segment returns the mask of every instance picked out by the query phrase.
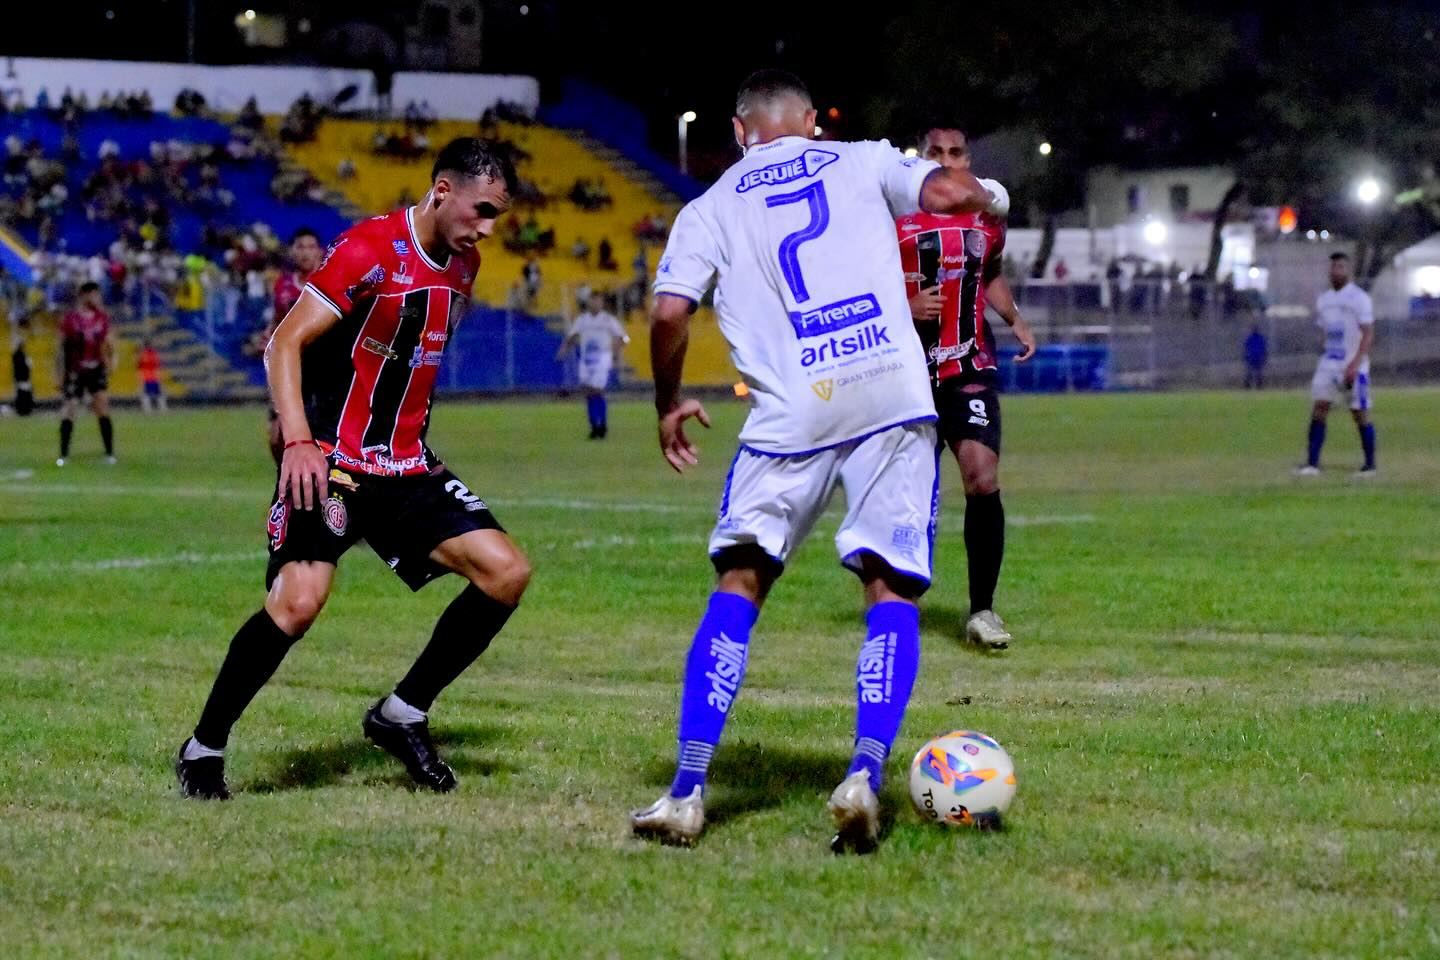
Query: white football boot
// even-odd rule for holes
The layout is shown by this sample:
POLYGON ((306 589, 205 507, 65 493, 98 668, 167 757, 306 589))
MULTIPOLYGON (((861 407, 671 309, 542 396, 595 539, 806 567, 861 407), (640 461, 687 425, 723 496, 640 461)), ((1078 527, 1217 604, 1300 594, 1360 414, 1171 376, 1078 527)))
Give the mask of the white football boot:
POLYGON ((673 798, 668 792, 649 807, 642 810, 633 811, 630 815, 632 830, 637 836, 654 837, 667 844, 691 846, 704 828, 704 805, 701 787, 697 786, 687 798, 673 798))
POLYGON ((837 833, 831 842, 831 850, 838 854, 850 849, 859 854, 871 853, 878 844, 880 824, 880 811, 878 799, 871 787, 868 771, 860 770, 847 776, 834 790, 826 806, 835 820, 837 833))
POLYGON ((1293 472, 1294 476, 1303 478, 1308 477, 1317 477, 1321 475, 1321 471, 1319 467, 1307 464, 1296 468, 1293 472))
POLYGON ((965 634, 968 641, 981 647, 996 650, 1006 649, 1013 638, 1000 617, 991 610, 983 610, 971 615, 967 621, 965 634))

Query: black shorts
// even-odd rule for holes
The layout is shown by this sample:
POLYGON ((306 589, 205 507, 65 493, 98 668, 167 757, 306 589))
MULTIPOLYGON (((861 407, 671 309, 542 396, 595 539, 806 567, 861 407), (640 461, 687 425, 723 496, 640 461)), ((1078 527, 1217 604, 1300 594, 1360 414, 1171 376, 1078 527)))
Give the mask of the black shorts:
POLYGON ((442 467, 428 474, 398 477, 376 477, 338 469, 331 462, 327 498, 311 510, 298 509, 280 495, 278 484, 267 522, 269 557, 265 581, 267 591, 284 564, 294 561, 317 561, 335 564, 350 546, 362 539, 414 591, 449 571, 429 558, 430 553, 442 542, 475 530, 504 530, 483 501, 450 471, 442 467))
POLYGON ((88 369, 73 370, 66 373, 63 384, 63 395, 65 400, 78 400, 87 394, 93 396, 108 390, 108 374, 104 366, 88 369))
POLYGON ((998 391, 992 385, 982 385, 982 389, 967 393, 958 377, 943 381, 933 392, 939 418, 939 437, 949 447, 966 440, 979 442, 999 455, 1001 447, 1001 415, 998 391))

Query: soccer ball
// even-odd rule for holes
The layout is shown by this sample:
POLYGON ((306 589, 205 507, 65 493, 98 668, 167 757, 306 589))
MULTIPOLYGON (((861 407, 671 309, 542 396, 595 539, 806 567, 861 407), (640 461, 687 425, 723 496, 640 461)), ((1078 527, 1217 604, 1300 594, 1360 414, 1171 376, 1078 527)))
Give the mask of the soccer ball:
POLYGON ((994 739, 982 733, 967 731, 955 731, 931 740, 916 754, 910 769, 909 786, 912 802, 922 818, 946 827, 977 827, 981 829, 999 829, 1002 816, 1015 796, 1017 782, 1011 757, 994 739))

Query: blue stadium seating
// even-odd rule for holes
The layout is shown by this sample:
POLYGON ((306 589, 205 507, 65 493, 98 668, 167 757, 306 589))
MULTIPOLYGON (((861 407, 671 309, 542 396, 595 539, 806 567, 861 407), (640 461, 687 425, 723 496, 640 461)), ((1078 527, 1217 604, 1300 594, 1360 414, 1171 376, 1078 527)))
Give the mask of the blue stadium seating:
MULTIPOLYGON (((226 125, 211 119, 156 114, 146 119, 123 119, 111 113, 91 112, 82 119, 76 134, 83 161, 67 170, 66 184, 71 198, 57 224, 67 253, 88 255, 105 250, 116 238, 117 224, 88 222, 79 192, 86 177, 98 166, 98 150, 105 139, 116 141, 121 160, 149 159, 151 141, 175 141, 224 145, 231 137, 226 125)), ((241 163, 220 163, 222 185, 236 196, 231 208, 200 211, 169 207, 173 220, 171 236, 173 246, 184 253, 198 250, 205 224, 212 220, 219 225, 242 226, 264 221, 282 239, 302 225, 311 226, 323 236, 334 236, 350 224, 330 206, 308 200, 283 204, 270 193, 270 185, 279 168, 274 160, 254 159, 241 163)), ((58 158, 65 133, 61 122, 39 110, 0 116, 0 141, 14 134, 27 143, 38 139, 48 158, 58 158)), ((37 229, 23 226, 16 231, 33 247, 38 241, 37 229)))

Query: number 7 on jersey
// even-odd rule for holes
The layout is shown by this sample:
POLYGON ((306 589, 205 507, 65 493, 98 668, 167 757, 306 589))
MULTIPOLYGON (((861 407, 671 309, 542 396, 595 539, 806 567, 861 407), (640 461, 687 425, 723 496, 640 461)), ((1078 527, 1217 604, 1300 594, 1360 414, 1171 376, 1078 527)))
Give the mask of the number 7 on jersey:
POLYGON ((819 180, 799 190, 788 193, 772 195, 766 198, 766 206, 770 208, 803 202, 808 204, 810 220, 804 227, 784 237, 779 244, 778 257, 782 273, 795 298, 797 303, 804 303, 810 298, 798 260, 799 248, 805 243, 821 236, 829 226, 830 214, 824 182, 819 180))

